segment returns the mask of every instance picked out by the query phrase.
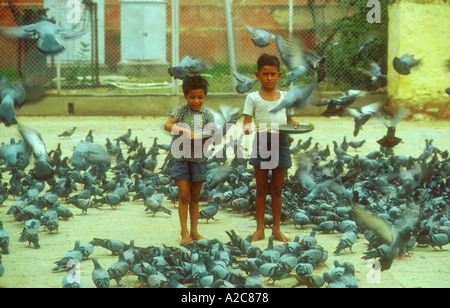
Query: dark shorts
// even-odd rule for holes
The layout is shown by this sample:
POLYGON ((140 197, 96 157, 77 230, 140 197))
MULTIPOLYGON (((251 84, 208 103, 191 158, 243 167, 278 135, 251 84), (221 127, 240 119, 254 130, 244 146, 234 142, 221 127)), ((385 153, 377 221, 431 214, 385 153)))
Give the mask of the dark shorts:
POLYGON ((288 135, 284 134, 256 133, 253 143, 253 148, 249 162, 251 165, 260 167, 263 169, 274 169, 279 167, 290 168, 292 165, 288 135))
POLYGON ((201 163, 186 161, 175 161, 172 171, 171 177, 177 180, 184 180, 192 182, 201 182, 206 181, 207 177, 207 162, 201 163))

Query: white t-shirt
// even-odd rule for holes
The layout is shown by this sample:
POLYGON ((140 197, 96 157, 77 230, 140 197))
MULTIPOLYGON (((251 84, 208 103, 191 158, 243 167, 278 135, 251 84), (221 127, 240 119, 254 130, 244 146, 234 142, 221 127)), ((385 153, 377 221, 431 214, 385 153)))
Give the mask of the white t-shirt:
POLYGON ((246 115, 252 116, 255 122, 256 129, 258 132, 265 131, 271 132, 271 123, 276 123, 279 125, 283 124, 287 124, 287 117, 291 116, 295 113, 292 108, 285 109, 281 109, 273 113, 268 111, 274 108, 283 100, 286 95, 287 91, 280 91, 280 99, 276 101, 267 101, 263 99, 257 90, 248 94, 244 105, 243 114, 246 115))

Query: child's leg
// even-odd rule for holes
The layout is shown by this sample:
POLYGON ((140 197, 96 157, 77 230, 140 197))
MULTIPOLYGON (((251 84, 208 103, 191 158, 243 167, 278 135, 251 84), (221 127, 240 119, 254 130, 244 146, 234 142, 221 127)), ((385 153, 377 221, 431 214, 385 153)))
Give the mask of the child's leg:
POLYGON ((254 169, 255 172, 256 186, 255 209, 256 213, 257 230, 253 235, 252 241, 260 240, 265 238, 264 231, 265 226, 264 225, 264 218, 266 206, 266 200, 268 189, 268 170, 255 166, 254 169))
POLYGON ((200 194, 203 183, 204 182, 193 182, 191 183, 190 192, 189 213, 190 217, 190 237, 194 240, 198 240, 204 238, 204 237, 199 234, 197 229, 199 212, 199 204, 200 194))
POLYGON ((188 209, 191 197, 190 192, 190 188, 191 182, 184 180, 177 180, 178 187, 179 191, 179 203, 178 210, 181 230, 181 234, 182 244, 186 244, 192 241, 192 239, 189 234, 189 230, 187 226, 188 209))
POLYGON ((280 241, 285 242, 292 241, 280 231, 280 227, 282 204, 282 190, 284 182, 285 177, 287 172, 287 168, 280 168, 272 169, 272 175, 270 187, 270 191, 272 198, 272 207, 273 221, 272 234, 274 238, 280 241))

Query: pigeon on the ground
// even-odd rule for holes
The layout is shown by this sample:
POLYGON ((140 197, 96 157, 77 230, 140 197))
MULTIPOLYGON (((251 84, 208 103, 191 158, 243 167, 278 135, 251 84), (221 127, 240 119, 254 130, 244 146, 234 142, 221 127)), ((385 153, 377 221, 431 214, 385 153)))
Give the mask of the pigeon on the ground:
POLYGON ((355 244, 358 237, 357 233, 352 229, 351 229, 343 233, 335 250, 333 253, 338 254, 343 250, 347 248, 352 252, 352 248, 354 244, 355 244))
POLYGON ((206 65, 201 61, 192 56, 185 56, 179 63, 177 66, 168 68, 169 75, 175 79, 183 79, 186 75, 186 73, 193 74, 199 74, 204 73, 207 69, 206 65))
POLYGON ((252 34, 256 36, 257 37, 252 38, 252 41, 256 46, 261 47, 266 47, 270 44, 268 40, 273 40, 275 39, 275 35, 266 31, 266 30, 254 28, 248 25, 245 25, 246 29, 252 34))
POLYGON ((94 263, 94 268, 92 272, 92 280, 96 288, 109 288, 110 284, 110 278, 107 270, 104 269, 100 264, 97 257, 93 257, 92 259, 93 265, 94 263))
POLYGON ((64 51, 65 47, 58 41, 57 37, 61 37, 65 39, 74 39, 80 37, 86 33, 89 27, 84 27, 77 31, 61 27, 51 22, 43 15, 42 15, 40 20, 33 24, 16 27, 0 27, 0 31, 4 36, 20 39, 38 39, 37 44, 37 49, 46 56, 54 56, 64 51))
POLYGON ((83 258, 82 252, 80 250, 80 241, 76 239, 75 244, 73 250, 70 251, 66 253, 64 257, 59 260, 54 262, 57 266, 52 269, 52 271, 58 271, 62 269, 70 269, 70 264, 68 263, 76 264, 77 262, 81 262, 83 258))
POLYGON ((210 202, 209 202, 207 206, 201 210, 200 210, 198 218, 201 219, 206 219, 207 224, 210 219, 216 220, 218 220, 213 217, 218 213, 219 207, 218 197, 210 202))
POLYGON ((10 239, 8 230, 3 228, 3 221, 0 220, 0 253, 5 254, 9 254, 9 245, 10 239))
POLYGON ((108 268, 107 272, 111 280, 116 280, 116 282, 118 286, 120 285, 120 281, 124 275, 126 275, 130 269, 129 265, 126 261, 123 250, 121 248, 118 252, 119 256, 119 258, 117 262, 113 264, 110 268, 108 268))
POLYGON ((355 141, 351 141, 348 143, 350 147, 351 147, 356 150, 361 147, 362 147, 362 145, 367 141, 365 140, 360 140, 362 141, 353 140, 355 141))
POLYGON ((70 198, 65 201, 69 204, 71 204, 78 208, 82 210, 81 215, 86 215, 89 208, 96 208, 98 209, 102 206, 98 204, 97 204, 90 200, 81 198, 70 198))
POLYGON ((440 248, 440 250, 445 250, 443 251, 447 250, 442 248, 442 247, 450 243, 450 234, 438 233, 436 234, 431 234, 428 236, 427 237, 427 243, 431 245, 432 246, 434 250, 436 250, 436 246, 440 248))
POLYGON ((414 57, 415 56, 408 53, 405 53, 405 54, 400 57, 402 58, 395 57, 393 61, 393 66, 394 68, 399 74, 404 75, 409 75, 410 73, 410 69, 420 63, 420 60, 415 59, 414 57))
POLYGON ((76 127, 74 127, 71 129, 66 130, 62 133, 57 135, 59 136, 57 137, 69 137, 73 135, 76 129, 76 127))
POLYGON ((107 239, 93 238, 93 240, 89 243, 92 244, 95 248, 95 246, 99 246, 111 251, 112 254, 117 254, 120 250, 124 251, 128 249, 129 245, 125 243, 120 240, 111 239, 107 239))

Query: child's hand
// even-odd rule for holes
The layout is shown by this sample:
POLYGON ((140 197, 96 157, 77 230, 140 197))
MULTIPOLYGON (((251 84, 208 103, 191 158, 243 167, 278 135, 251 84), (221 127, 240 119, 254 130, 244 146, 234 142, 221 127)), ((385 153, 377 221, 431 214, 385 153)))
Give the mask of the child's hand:
POLYGON ((248 135, 252 133, 253 132, 251 128, 251 125, 249 124, 245 125, 244 125, 242 129, 243 133, 246 135, 248 135))
POLYGON ((300 125, 299 122, 295 121, 291 124, 294 124, 294 127, 295 129, 300 125))

